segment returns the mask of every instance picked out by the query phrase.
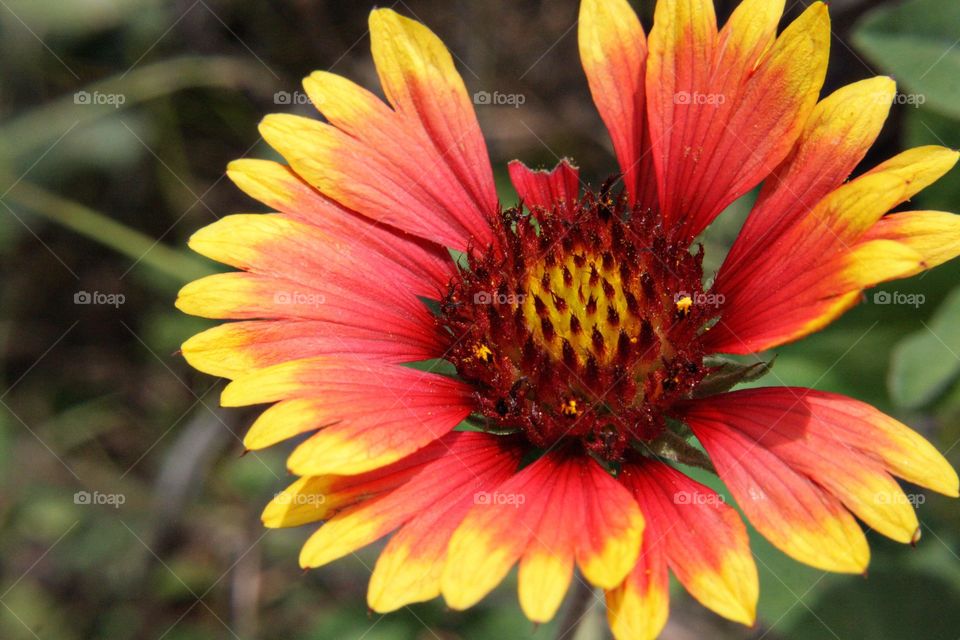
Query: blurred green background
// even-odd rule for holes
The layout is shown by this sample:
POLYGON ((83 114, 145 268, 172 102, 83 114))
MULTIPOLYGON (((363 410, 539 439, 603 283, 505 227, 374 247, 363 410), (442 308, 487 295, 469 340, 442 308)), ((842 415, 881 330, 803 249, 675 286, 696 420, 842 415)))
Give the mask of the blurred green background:
MULTIPOLYGON (((0 0, 0 262, 0 476, 0 639, 189 639, 604 638, 600 602, 577 629, 530 625, 520 614, 513 586, 507 584, 470 612, 454 614, 435 601, 383 617, 367 613, 363 595, 376 547, 306 575, 297 566, 297 551, 310 529, 265 532, 258 523, 261 506, 287 483, 284 447, 240 458, 240 439, 253 413, 216 407, 222 382, 192 371, 176 353, 181 340, 211 324, 179 314, 171 305, 179 285, 218 267, 184 251, 188 234, 227 213, 263 210, 224 179, 226 162, 242 156, 274 157, 255 131, 259 118, 273 110, 309 114, 298 80, 314 69, 330 69, 375 88, 365 24, 372 2, 196 0, 0 0)), ((757 538, 754 546, 761 577, 760 623, 752 630, 721 622, 676 589, 666 638, 873 639, 956 639, 960 634, 960 509, 955 502, 908 488, 918 503, 924 537, 916 550, 870 535, 875 555, 868 578, 835 576, 799 566, 757 538)), ((455 52, 469 90, 523 95, 522 105, 477 107, 501 184, 505 162, 517 156, 534 166, 573 155, 593 185, 615 171, 608 139, 591 104, 576 53, 576 1, 380 1, 429 24, 455 52)), ((808 385, 864 399, 912 424, 960 464, 960 322, 959 263, 886 287, 891 305, 869 292, 861 305, 828 330, 780 351, 774 371, 763 383, 808 385)), ((960 147, 960 4, 954 0, 832 1, 835 36, 827 90, 880 72, 896 76, 902 93, 867 166, 918 143, 960 147)), ((709 265, 715 269, 744 216, 749 197, 723 216, 705 237, 709 265)), ((912 208, 958 210, 960 171, 954 172, 911 204, 912 208)), ((652 1, 635 3, 649 26, 652 1)), ((810 2, 788 2, 791 18, 810 2)), ((722 17, 736 3, 717 2, 722 17)))

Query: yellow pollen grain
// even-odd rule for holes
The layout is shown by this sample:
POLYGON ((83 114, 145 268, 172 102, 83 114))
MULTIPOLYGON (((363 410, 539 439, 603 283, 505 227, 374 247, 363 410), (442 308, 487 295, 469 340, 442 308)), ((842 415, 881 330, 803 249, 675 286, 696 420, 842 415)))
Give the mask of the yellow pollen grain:
POLYGON ((570 399, 562 406, 562 414, 569 416, 575 416, 578 414, 577 401, 574 399, 570 399))
POLYGON ((687 314, 692 306, 693 302, 692 298, 689 296, 683 296, 676 301, 676 306, 677 310, 683 314, 687 314))
POLYGON ((474 357, 484 362, 489 362, 492 358, 493 353, 491 349, 485 344, 480 344, 474 345, 473 349, 473 353, 474 357))
POLYGON ((524 287, 526 294, 522 304, 525 323, 533 335, 535 342, 557 360, 563 360, 564 343, 568 343, 582 363, 592 356, 601 364, 608 364, 615 357, 620 330, 625 331, 630 338, 639 335, 641 320, 629 313, 619 267, 616 263, 605 265, 602 257, 588 252, 574 252, 550 267, 541 262, 531 269, 524 287), (602 346, 597 346, 595 333, 602 337, 602 346))

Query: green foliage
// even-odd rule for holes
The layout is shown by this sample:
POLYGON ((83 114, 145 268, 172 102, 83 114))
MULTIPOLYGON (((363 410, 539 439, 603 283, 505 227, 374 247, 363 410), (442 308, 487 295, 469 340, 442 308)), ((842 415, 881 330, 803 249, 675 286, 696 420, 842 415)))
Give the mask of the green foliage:
POLYGON ((960 50, 957 46, 958 34, 957 26, 960 22, 960 3, 944 0, 911 0, 903 3, 885 3, 863 19, 853 34, 853 44, 901 84, 901 93, 909 92, 924 99, 929 107, 950 116, 960 117, 960 50))

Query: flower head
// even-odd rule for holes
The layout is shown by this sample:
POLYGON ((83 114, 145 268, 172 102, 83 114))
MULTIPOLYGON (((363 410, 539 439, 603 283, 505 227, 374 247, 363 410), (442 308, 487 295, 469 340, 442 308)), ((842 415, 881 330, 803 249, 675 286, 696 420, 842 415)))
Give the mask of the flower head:
POLYGON ((847 182, 886 119, 895 90, 891 79, 876 78, 849 85, 818 101, 827 63, 830 29, 827 7, 818 1, 778 35, 784 0, 745 0, 719 31, 710 0, 659 1, 649 38, 625 0, 583 0, 579 25, 580 52, 592 95, 612 138, 621 173, 595 191, 581 186, 577 168, 566 159, 549 172, 508 165, 522 204, 505 210, 498 202, 487 152, 468 93, 445 46, 425 26, 382 8, 369 17, 373 54, 387 102, 342 77, 317 71, 303 85, 326 121, 283 115, 267 116, 261 133, 289 164, 252 160, 232 162, 228 174, 239 187, 279 213, 229 216, 192 236, 194 250, 241 270, 202 279, 184 287, 177 305, 188 313, 233 321, 189 339, 182 352, 197 369, 232 379, 221 400, 227 406, 271 403, 244 439, 251 450, 305 435, 287 462, 299 479, 265 508, 264 523, 272 527, 325 521, 303 546, 301 565, 319 567, 395 531, 373 570, 367 602, 378 612, 441 596, 456 610, 474 605, 519 564, 519 597, 524 612, 535 622, 552 618, 575 574, 606 591, 610 624, 617 638, 654 638, 667 620, 669 570, 705 606, 744 625, 753 623, 759 584, 744 524, 720 495, 684 474, 676 462, 714 469, 756 529, 786 554, 823 570, 865 572, 870 552, 857 519, 895 541, 917 542, 916 513, 892 476, 956 497, 958 476, 934 447, 899 422, 856 400, 810 389, 775 387, 728 390, 759 371, 718 357, 767 350, 818 330, 858 302, 865 288, 927 269, 960 254, 960 225, 953 214, 927 211, 885 214, 949 171, 958 154, 935 146, 909 150, 847 182), (701 249, 693 240, 733 201, 762 183, 758 200, 712 286, 705 288, 701 249))

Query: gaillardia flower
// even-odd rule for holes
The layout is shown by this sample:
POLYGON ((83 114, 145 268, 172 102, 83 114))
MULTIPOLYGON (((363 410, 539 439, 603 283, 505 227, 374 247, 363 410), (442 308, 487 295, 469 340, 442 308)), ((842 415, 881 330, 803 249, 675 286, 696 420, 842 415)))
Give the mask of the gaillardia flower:
POLYGON ((953 214, 929 211, 887 213, 950 170, 959 154, 941 147, 912 148, 847 182, 885 122, 896 89, 890 78, 878 77, 849 85, 819 101, 831 42, 827 7, 817 1, 778 35, 784 0, 745 0, 719 31, 711 0, 661 0, 648 37, 626 0, 584 0, 580 9, 579 48, 591 93, 611 136, 621 172, 596 191, 581 189, 577 168, 565 160, 549 172, 508 165, 522 205, 505 209, 499 205, 488 155, 469 95, 444 44, 423 25, 384 8, 370 14, 372 52, 386 101, 342 77, 318 71, 304 80, 305 90, 326 121, 276 114, 262 121, 262 136, 288 163, 244 159, 229 165, 229 176, 242 190, 279 213, 229 216, 194 234, 191 248, 241 271, 214 275, 186 285, 177 303, 186 313, 231 321, 188 340, 182 354, 199 370, 232 379, 221 397, 225 406, 273 403, 255 422, 244 441, 253 450, 300 436, 288 467, 299 478, 264 510, 267 527, 323 522, 301 550, 303 567, 321 566, 394 532, 373 569, 367 602, 380 613, 441 595, 454 610, 478 603, 518 564, 519 604, 534 622, 552 619, 575 575, 606 592, 609 620, 616 638, 655 638, 667 620, 669 570, 706 608, 748 625, 753 623, 759 583, 743 520, 718 494, 684 474, 684 464, 714 469, 755 529, 792 558, 824 570, 862 574, 870 555, 860 524, 906 544, 920 537, 915 510, 892 476, 956 497, 958 476, 931 444, 894 419, 857 400, 806 388, 730 388, 765 368, 741 366, 720 354, 753 354, 796 340, 825 326, 859 301, 865 288, 920 272, 960 254, 960 224, 953 214), (730 203, 760 184, 759 197, 718 273, 704 275, 697 237, 730 203))

